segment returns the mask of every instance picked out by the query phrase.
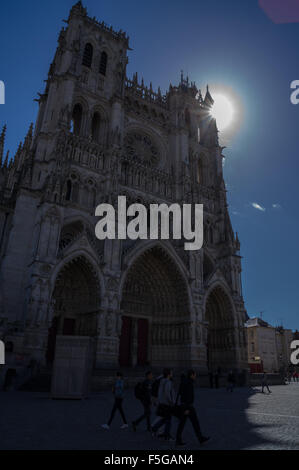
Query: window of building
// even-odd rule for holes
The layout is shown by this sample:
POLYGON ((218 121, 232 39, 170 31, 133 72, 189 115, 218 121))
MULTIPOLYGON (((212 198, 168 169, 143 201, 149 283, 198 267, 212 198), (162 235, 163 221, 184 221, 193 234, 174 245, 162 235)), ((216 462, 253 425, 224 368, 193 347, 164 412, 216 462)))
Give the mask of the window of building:
POLYGON ((93 54, 93 46, 89 43, 87 43, 85 47, 83 57, 82 64, 85 66, 90 68, 92 64, 93 54))
POLYGON ((72 188, 72 184, 70 180, 68 180, 67 183, 66 199, 66 201, 70 201, 71 199, 72 188))
POLYGON ((92 140, 95 142, 99 142, 100 132, 100 121, 101 123, 100 115, 97 111, 96 113, 94 113, 92 121, 91 130, 92 140))
POLYGON ((72 132, 76 135, 80 135, 81 128, 82 122, 82 116, 83 112, 82 107, 80 104, 76 104, 74 107, 71 122, 71 132, 72 132))
POLYGON ((100 74, 104 75, 104 76, 106 75, 107 67, 108 57, 106 52, 102 52, 100 62, 99 70, 100 74))

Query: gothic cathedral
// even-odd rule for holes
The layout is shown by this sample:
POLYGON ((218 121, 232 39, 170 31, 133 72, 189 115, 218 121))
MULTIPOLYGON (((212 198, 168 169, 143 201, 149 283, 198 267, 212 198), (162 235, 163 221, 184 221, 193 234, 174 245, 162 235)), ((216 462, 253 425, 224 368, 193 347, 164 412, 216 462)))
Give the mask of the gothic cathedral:
POLYGON ((80 1, 71 9, 66 27, 60 32, 56 54, 50 67, 44 93, 38 96, 39 110, 35 128, 31 127, 13 159, 4 156, 5 127, 0 138, 0 332, 13 346, 15 352, 29 361, 33 358, 43 366, 50 365, 54 359, 56 335, 93 336, 95 343, 94 370, 143 367, 159 368, 169 366, 179 369, 192 366, 203 373, 216 368, 240 370, 248 368, 245 330, 246 312, 242 296, 240 243, 231 226, 223 177, 223 158, 215 120, 209 115, 213 100, 208 88, 204 97, 194 84, 182 75, 178 86, 171 86, 165 95, 144 84, 135 73, 129 80, 126 74, 129 39, 127 35, 89 17, 80 1), (204 204, 204 247, 198 251, 184 251, 184 240, 98 240, 95 236, 95 209, 98 204, 108 202, 116 207, 119 194, 126 196, 128 205, 139 201, 147 207, 153 203, 204 204))

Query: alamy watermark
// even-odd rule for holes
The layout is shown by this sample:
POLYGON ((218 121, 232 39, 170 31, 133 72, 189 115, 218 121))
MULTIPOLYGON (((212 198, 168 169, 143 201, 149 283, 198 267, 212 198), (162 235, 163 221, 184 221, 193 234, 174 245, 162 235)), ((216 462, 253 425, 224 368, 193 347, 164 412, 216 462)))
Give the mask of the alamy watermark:
POLYGON ((5 347, 4 342, 0 340, 0 365, 4 365, 5 363, 5 347))
POLYGON ((117 221, 116 219, 116 211, 112 205, 104 203, 96 207, 95 215, 102 218, 97 224, 95 230, 96 237, 101 240, 110 239, 115 239, 124 240, 128 238, 132 240, 143 239, 159 240, 157 239, 167 240, 171 237, 177 240, 183 238, 188 241, 184 245, 185 250, 201 250, 203 243, 203 204, 183 204, 182 207, 176 203, 169 206, 166 204, 150 204, 149 211, 143 204, 135 203, 131 205, 127 208, 126 200, 126 196, 118 196, 117 221), (128 221, 128 217, 133 218, 128 221))
POLYGON ((5 86, 4 82, 0 80, 0 105, 3 104, 4 106, 5 102, 5 86))
POLYGON ((291 82, 290 87, 294 91, 291 93, 290 100, 293 105, 295 105, 299 104, 299 80, 295 80, 291 82))
POLYGON ((293 342, 292 340, 291 346, 290 346, 293 351, 294 348, 294 350, 291 355, 290 360, 290 362, 294 365, 298 365, 299 363, 299 340, 294 340, 293 342))

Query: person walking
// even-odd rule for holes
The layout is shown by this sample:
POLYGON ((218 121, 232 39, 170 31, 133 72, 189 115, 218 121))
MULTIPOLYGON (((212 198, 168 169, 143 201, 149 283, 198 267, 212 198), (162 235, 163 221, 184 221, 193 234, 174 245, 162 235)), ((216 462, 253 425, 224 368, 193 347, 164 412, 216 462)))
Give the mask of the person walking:
POLYGON ((227 378, 227 391, 233 392, 234 387, 235 383, 235 378, 234 374, 232 370, 229 371, 227 378))
POLYGON ((163 375, 163 379, 161 379, 159 387, 158 398, 157 415, 161 418, 152 428, 152 436, 156 438, 158 429, 164 425, 165 425, 165 431, 164 436, 166 440, 172 440, 171 433, 171 426, 172 410, 175 404, 175 394, 173 385, 172 380, 172 373, 171 369, 165 369, 163 375))
POLYGON ((196 411, 194 407, 194 385, 196 374, 194 370, 189 370, 187 376, 182 378, 181 384, 179 390, 178 396, 180 400, 181 416, 178 426, 177 430, 176 439, 176 446, 181 446, 186 445, 182 439, 182 434, 186 423, 188 418, 190 419, 192 425, 197 438, 200 444, 207 442, 210 438, 205 436, 202 434, 199 422, 196 411))
MULTIPOLYGON (((157 377, 153 382, 151 391, 152 395, 152 404, 156 409, 159 405, 158 398, 160 383, 161 381, 164 377, 163 373, 157 377)), ((153 422, 152 423, 152 427, 158 423, 161 419, 161 417, 160 417, 156 415, 156 416, 153 422)), ((166 435, 164 434, 166 433, 161 431, 158 435, 157 433, 157 437, 159 437, 162 435, 166 435)))
POLYGON ((107 424, 102 424, 102 428, 109 430, 112 422, 114 418, 116 411, 118 410, 122 418, 123 422, 121 429, 125 429, 129 427, 128 426, 126 418, 122 407, 124 396, 124 384, 123 375, 121 372, 117 372, 116 381, 113 387, 113 391, 115 399, 113 408, 112 409, 111 413, 110 418, 107 424))
POLYGON ((262 378, 262 393, 264 393, 264 388, 266 387, 270 395, 271 392, 272 393, 269 388, 268 383, 268 378, 266 372, 264 372, 262 378))
POLYGON ((151 415, 152 395, 152 391, 153 375, 151 371, 147 371, 144 382, 141 385, 141 395, 139 399, 142 404, 144 409, 144 413, 137 419, 132 422, 132 426, 134 431, 136 431, 138 425, 145 419, 147 423, 147 430, 151 432, 151 415))

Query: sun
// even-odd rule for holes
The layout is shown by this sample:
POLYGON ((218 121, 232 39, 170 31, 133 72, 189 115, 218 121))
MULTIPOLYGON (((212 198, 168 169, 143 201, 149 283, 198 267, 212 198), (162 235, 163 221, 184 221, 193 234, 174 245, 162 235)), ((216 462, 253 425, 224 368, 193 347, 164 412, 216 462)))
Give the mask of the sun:
POLYGON ((232 122, 234 114, 234 110, 232 104, 227 97, 221 94, 217 94, 213 96, 214 103, 211 109, 211 116, 216 119, 217 126, 220 131, 228 127, 232 122))

